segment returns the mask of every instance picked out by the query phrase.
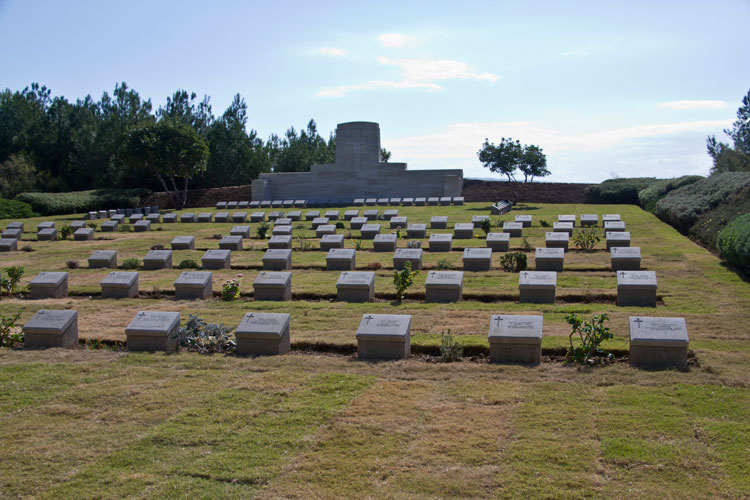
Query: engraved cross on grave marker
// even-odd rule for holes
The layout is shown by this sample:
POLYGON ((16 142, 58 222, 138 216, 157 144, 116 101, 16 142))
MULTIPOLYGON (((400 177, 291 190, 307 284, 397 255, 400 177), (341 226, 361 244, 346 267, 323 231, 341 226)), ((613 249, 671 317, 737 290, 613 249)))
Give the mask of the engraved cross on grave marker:
POLYGON ((365 318, 363 318, 367 320, 366 324, 369 324, 369 321, 373 319, 374 319, 374 317, 370 315, 366 317, 365 318))
POLYGON ((497 323, 497 327, 499 327, 501 321, 503 321, 503 318, 501 316, 497 316, 495 320, 497 323))
POLYGON ((624 278, 626 274, 624 271, 622 271, 619 273, 622 278, 624 278))
POLYGON ((639 330, 640 329, 640 325, 643 321, 642 319, 638 318, 637 318, 633 320, 638 326, 639 330))

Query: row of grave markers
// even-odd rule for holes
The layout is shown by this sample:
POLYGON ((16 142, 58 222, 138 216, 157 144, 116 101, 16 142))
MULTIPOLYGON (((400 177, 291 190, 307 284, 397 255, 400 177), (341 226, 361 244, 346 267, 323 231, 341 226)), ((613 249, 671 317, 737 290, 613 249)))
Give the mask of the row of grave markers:
MULTIPOLYGON (((630 346, 630 364, 653 368, 687 368, 688 332, 684 318, 629 317, 630 346)), ((490 361, 494 363, 517 363, 537 365, 541 362, 543 315, 513 315, 499 314, 490 316, 488 339, 490 348, 490 361)), ((408 358, 411 350, 410 333, 412 320, 411 315, 363 314, 355 334, 358 356, 362 360, 396 360, 408 358)), ((290 313, 247 312, 235 330, 236 350, 238 355, 278 355, 288 353, 291 346, 290 313)), ((172 352, 177 349, 177 332, 180 322, 180 312, 139 311, 125 328, 127 350, 132 351, 161 351, 172 352)), ((74 310, 45 310, 38 310, 22 327, 25 347, 71 347, 78 344, 78 313, 74 310)))
POLYGON ((372 198, 360 198, 345 200, 305 200, 301 199, 238 201, 220 201, 216 203, 216 209, 248 208, 299 208, 321 206, 413 206, 460 205, 464 205, 464 197, 374 197, 372 198))

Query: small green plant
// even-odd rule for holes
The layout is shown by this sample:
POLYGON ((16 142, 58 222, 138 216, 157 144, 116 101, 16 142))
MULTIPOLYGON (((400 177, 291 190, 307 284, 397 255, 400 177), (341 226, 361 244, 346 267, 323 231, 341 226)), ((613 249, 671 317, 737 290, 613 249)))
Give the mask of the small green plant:
POLYGON ((133 258, 129 258, 124 260, 122 264, 123 269, 137 269, 139 266, 139 259, 134 257, 133 258))
POLYGON ((14 266, 10 267, 4 268, 4 272, 8 275, 8 278, 4 278, 0 274, 0 288, 4 289, 11 296, 16 293, 18 284, 23 276, 25 271, 24 267, 20 266, 14 266))
POLYGON ((396 291, 397 301, 401 302, 406 289, 412 285, 415 277, 419 274, 419 271, 412 271, 412 265, 410 261, 405 261, 403 270, 394 270, 393 281, 396 291))
POLYGON ((572 330, 569 336, 570 343, 566 357, 566 361, 570 363, 575 362, 582 364, 588 364, 594 355, 604 356, 610 360, 613 355, 600 347, 601 343, 614 337, 609 328, 604 326, 604 322, 609 320, 607 313, 592 317, 591 321, 585 321, 576 314, 569 314, 565 318, 568 323, 572 326, 572 330), (580 346, 574 346, 573 338, 577 333, 580 341, 580 346))
POLYGON ((337 221, 335 225, 337 229, 345 229, 345 225, 344 222, 340 221, 337 221))
POLYGON ((21 316, 21 312, 17 312, 15 315, 7 316, 0 314, 0 347, 14 347, 23 343, 24 336, 22 331, 15 324, 21 316))
POLYGON ((179 269, 198 269, 199 267, 198 263, 191 259, 185 259, 180 262, 178 266, 179 269))
POLYGON ((86 226, 96 231, 97 227, 97 223, 93 222, 89 222, 85 224, 87 225, 86 226))
POLYGON ((21 250, 25 252, 32 252, 35 250, 30 245, 26 245, 22 247, 21 250))
POLYGON ((227 301, 231 301, 240 298, 240 285, 243 274, 238 273, 234 279, 227 280, 222 286, 221 295, 221 299, 227 301))
POLYGON ((189 314, 189 320, 184 328, 179 328, 174 338, 177 340, 178 345, 185 348, 190 351, 195 351, 203 354, 216 353, 232 353, 236 351, 236 341, 228 335, 232 329, 224 324, 208 323, 200 317, 196 315, 189 314))
POLYGON ((355 249, 358 251, 365 250, 366 248, 366 241, 362 239, 354 239, 355 249))
POLYGON ((511 252, 501 256, 500 263, 504 271, 509 272, 519 272, 527 269, 527 258, 525 253, 521 252, 511 252))
POLYGON ((402 238, 400 228, 397 228, 395 234, 397 239, 401 239, 402 238))
POLYGON ((123 223, 118 225, 118 231, 121 232, 132 232, 132 228, 133 229, 131 225, 127 223, 123 223))
POLYGON ((296 239, 299 251, 305 251, 309 250, 312 246, 312 243, 301 235, 299 235, 294 239, 296 239))
POLYGON ((212 239, 219 240, 220 240, 224 237, 220 234, 218 233, 213 235, 212 234, 212 239))
POLYGON ((546 220, 542 219, 540 221, 540 226, 546 228, 551 227, 551 223, 546 220))
POLYGON ((79 267, 79 262, 76 260, 67 260, 66 263, 67 268, 71 269, 75 269, 79 267))
POLYGON ((305 224, 301 222, 298 222, 294 227, 295 229, 300 230, 304 230, 305 228, 305 224))
POLYGON ((164 245, 160 244, 156 244, 151 246, 151 250, 164 250, 164 245))
POLYGON ((68 224, 64 224, 60 229, 58 233, 61 239, 66 240, 74 233, 75 229, 68 224))
POLYGON ((259 239, 266 239, 270 227, 270 223, 264 221, 260 223, 256 231, 256 237, 259 239))
POLYGON ((422 242, 419 240, 411 240, 407 242, 407 248, 413 249, 417 249, 421 248, 421 246, 422 242))
POLYGON ((521 249, 526 252, 528 252, 532 250, 532 246, 526 237, 522 237, 522 241, 520 245, 521 249))
POLYGON ((600 239, 595 229, 588 229, 586 230, 581 230, 576 233, 573 240, 576 246, 578 246, 582 251, 590 252, 594 250, 600 239))
POLYGON ((488 218, 484 218, 486 219, 483 219, 480 227, 485 234, 486 235, 492 232, 492 223, 490 219, 488 218))
POLYGON ((449 260, 445 258, 442 258, 438 260, 437 267, 439 270, 449 270, 453 269, 453 265, 452 264, 449 260))
POLYGON ((463 354, 464 347, 462 343, 457 340, 451 333, 449 329, 448 332, 441 333, 441 343, 440 347, 441 357, 441 361, 446 362, 452 362, 460 360, 463 354))

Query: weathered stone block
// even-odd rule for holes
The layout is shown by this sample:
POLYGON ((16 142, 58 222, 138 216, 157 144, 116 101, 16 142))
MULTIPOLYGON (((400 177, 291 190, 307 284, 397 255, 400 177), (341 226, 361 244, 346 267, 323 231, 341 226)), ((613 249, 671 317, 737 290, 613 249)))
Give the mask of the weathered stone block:
POLYGON ((393 260, 394 269, 398 270, 402 270, 407 261, 411 263, 411 270, 422 270, 422 254, 423 250, 420 249, 399 248, 395 250, 393 260))
POLYGON ((139 292, 139 272, 124 272, 112 271, 101 282, 101 294, 102 298, 131 298, 137 296, 139 292))
POLYGON ((372 221, 377 220, 379 215, 379 211, 377 210, 366 210, 363 212, 363 216, 368 220, 366 221, 372 221))
POLYGON ((429 238, 428 246, 429 252, 450 252, 452 249, 452 243, 453 235, 440 233, 441 234, 431 234, 429 238))
POLYGON ((365 224, 360 228, 361 234, 361 239, 369 240, 374 239, 376 235, 380 233, 381 225, 379 224, 365 224))
POLYGON ((512 237, 522 237, 523 223, 519 222, 503 222, 503 233, 507 233, 512 237))
POLYGON ((237 251, 241 251, 243 247, 243 238, 240 236, 236 236, 230 235, 222 238, 219 242, 219 248, 224 250, 237 251))
POLYGON ((326 270, 337 270, 350 271, 355 269, 356 265, 356 251, 352 249, 335 248, 329 250, 326 259, 326 270))
POLYGON ((270 238, 267 245, 269 249, 292 249, 292 235, 275 235, 270 238))
POLYGON ((170 245, 172 250, 195 250, 195 240, 194 236, 186 236, 177 236, 172 239, 170 245))
POLYGON ((580 223, 581 227, 597 227, 598 225, 599 218, 597 214, 582 214, 580 217, 580 223))
POLYGON ((575 228, 576 219, 577 219, 576 215, 558 215, 558 222, 568 223, 572 223, 575 228))
POLYGON ((561 248, 535 248, 535 267, 536 271, 549 271, 562 272, 564 267, 565 250, 561 248))
POLYGON ((345 271, 341 273, 337 282, 337 300, 348 302, 370 302, 374 297, 374 281, 375 273, 370 271, 361 272, 353 271, 345 271))
POLYGON ((29 284, 31 299, 56 298, 66 297, 68 293, 68 272, 43 272, 36 275, 29 284))
POLYGON ((395 216, 390 219, 389 224, 390 228, 393 229, 399 228, 403 228, 407 227, 408 223, 408 218, 403 216, 395 216))
POLYGON ((88 267, 93 269, 96 268, 117 268, 117 251, 111 250, 95 250, 88 259, 88 267))
POLYGON ((210 249, 205 252, 202 257, 202 268, 211 270, 230 269, 231 267, 231 250, 225 249, 210 249))
POLYGON ((193 213, 182 213, 180 216, 180 222, 185 223, 194 223, 196 219, 195 218, 195 214, 193 213))
POLYGON ((421 239, 426 237, 426 224, 407 224, 406 237, 410 239, 414 238, 417 239, 421 239))
POLYGON ((246 222, 247 218, 247 212, 242 211, 240 212, 234 212, 232 215, 231 219, 233 223, 241 223, 246 222))
POLYGON ((150 250, 143 259, 143 266, 145 270, 172 269, 172 250, 150 250))
POLYGON ((327 251, 334 248, 344 248, 344 235, 338 234, 330 234, 328 235, 324 235, 320 240, 320 250, 327 251))
POLYGON ((374 237, 373 242, 373 252, 393 252, 396 250, 397 242, 396 234, 388 233, 390 234, 378 234, 374 237))
POLYGON ((57 238, 57 230, 54 228, 43 228, 37 232, 37 241, 55 241, 57 238))
POLYGON ((524 303, 544 303, 553 304, 555 300, 556 284, 557 273, 550 271, 521 271, 519 278, 519 285, 520 297, 519 302, 524 303))
POLYGON ((426 296, 426 302, 437 302, 444 303, 461 301, 462 297, 463 271, 430 271, 427 275, 425 284, 426 296))
POLYGON ((515 363, 535 365, 541 363, 541 347, 543 323, 543 316, 519 315, 491 315, 489 332, 490 356, 490 363, 515 363))
POLYGON ((235 236, 240 236, 243 238, 250 238, 250 225, 234 225, 230 230, 230 235, 235 236))
POLYGON ((533 219, 533 216, 529 215, 516 215, 514 220, 518 223, 521 223, 524 228, 529 227, 531 227, 533 219))
POLYGON ((626 226, 625 222, 621 221, 608 221, 604 223, 604 228, 605 232, 622 232, 626 230, 626 226))
POLYGON ((663 369, 670 368, 687 369, 687 352, 689 341, 686 323, 684 318, 644 317, 629 317, 630 335, 630 347, 629 358, 632 366, 654 369, 663 369))
POLYGON ((545 244, 547 248, 563 248, 566 252, 568 249, 570 235, 566 232, 545 232, 545 244))
POLYGON ((617 277, 618 306, 627 306, 656 307, 656 302, 657 280, 655 271, 619 271, 616 273, 617 277))
POLYGON ((316 237, 321 238, 326 235, 332 235, 336 233, 336 226, 331 224, 326 224, 320 225, 316 228, 316 237))
POLYGON ((180 321, 180 313, 176 312, 146 311, 139 311, 125 329, 127 347, 128 351, 155 351, 174 352, 177 348, 177 340, 176 336, 180 321))
POLYGON ((571 222, 553 222, 553 232, 562 232, 567 233, 571 237, 575 225, 571 222))
POLYGON ((77 311, 71 310, 49 310, 43 309, 37 311, 32 318, 23 325, 22 330, 24 334, 24 347, 28 348, 39 347, 75 347, 78 343, 78 338, 77 311))
POLYGON ((456 223, 454 226, 454 238, 459 239, 469 239, 473 238, 474 234, 474 227, 472 223, 456 223))
POLYGON ((350 228, 353 229, 360 229, 366 224, 367 224, 368 219, 364 217, 355 217, 350 220, 350 228))
POLYGON ((181 273, 174 283, 176 300, 208 299, 212 297, 212 280, 213 274, 209 271, 187 271, 181 273))
POLYGON ((393 360, 409 358, 410 353, 410 337, 411 315, 400 315, 368 314, 363 316, 356 333, 356 337, 358 345, 358 358, 362 360, 393 360))
POLYGON ((146 232, 151 230, 151 222, 147 220, 141 220, 137 222, 136 222, 133 227, 134 228, 134 232, 146 232))
POLYGON ((606 232, 605 235, 606 246, 607 250, 611 250, 611 248, 616 247, 629 247, 631 242, 631 236, 630 232, 606 232))
POLYGON ((465 271, 487 271, 491 270, 492 248, 465 248, 463 255, 463 266, 465 271))
POLYGON ((262 258, 263 270, 282 271, 287 270, 292 268, 292 249, 268 249, 262 258))
POLYGON ((612 271, 639 271, 641 268, 641 251, 640 247, 611 247, 610 251, 611 267, 612 271))
POLYGON ((292 272, 284 271, 261 271, 253 283, 254 293, 254 297, 256 301, 290 301, 292 296, 291 287, 292 272))
POLYGON ((502 232, 504 233, 488 233, 486 237, 486 246, 494 252, 507 252, 509 249, 510 237, 510 233, 502 232))
POLYGON ((237 340, 237 347, 236 351, 238 355, 281 355, 290 351, 290 315, 283 313, 272 313, 250 312, 245 315, 235 331, 235 336, 237 340))
POLYGON ((472 221, 473 227, 477 229, 482 227, 482 223, 483 224, 485 220, 489 220, 490 218, 489 216, 485 215, 474 215, 476 216, 472 216, 472 221))

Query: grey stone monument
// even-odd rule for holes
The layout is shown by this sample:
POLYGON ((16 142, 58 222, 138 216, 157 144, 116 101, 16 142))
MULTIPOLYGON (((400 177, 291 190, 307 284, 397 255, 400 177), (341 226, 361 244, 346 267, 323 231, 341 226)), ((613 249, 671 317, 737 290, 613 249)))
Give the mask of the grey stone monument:
POLYGON ((124 272, 112 271, 101 282, 101 294, 102 298, 131 298, 137 296, 139 292, 139 272, 124 272))
POLYGON ((172 250, 195 250, 195 240, 194 236, 184 235, 186 236, 177 236, 172 239, 170 245, 172 250))
POLYGON ((507 233, 512 237, 522 237, 523 226, 523 222, 503 222, 503 233, 507 233))
POLYGON ((335 248, 329 250, 326 259, 326 270, 353 271, 356 266, 356 250, 352 249, 335 248))
POLYGON ((448 217, 446 216, 432 216, 430 222, 430 229, 447 229, 448 217))
POLYGON ((146 232, 151 230, 151 222, 147 220, 140 220, 134 224, 133 229, 134 227, 134 232, 146 232))
POLYGON ((474 227, 472 223, 456 223, 454 226, 454 237, 457 239, 469 239, 473 238, 474 234, 474 227))
POLYGON ((17 251, 17 246, 18 240, 14 238, 0 238, 0 252, 4 252, 17 251))
POLYGON ((326 235, 331 235, 336 233, 336 226, 331 224, 326 224, 320 225, 316 228, 316 237, 321 238, 326 235))
POLYGON ((117 268, 117 251, 111 250, 95 250, 88 259, 88 267, 93 269, 96 268, 117 268))
POLYGON ((368 219, 364 217, 353 217, 350 221, 350 228, 352 229, 361 230, 362 227, 366 224, 367 224, 368 219))
POLYGON ((203 212, 198 214, 197 218, 197 222, 202 223, 209 223, 211 222, 213 218, 213 214, 209 212, 203 212))
POLYGON ((379 224, 366 224, 361 227, 360 231, 361 235, 361 239, 370 240, 374 239, 376 235, 380 233, 381 225, 379 224))
POLYGON ((535 248, 535 271, 549 271, 562 272, 564 266, 565 250, 561 248, 535 248))
POLYGON ((496 233, 488 233, 486 237, 486 246, 494 251, 505 252, 509 250, 510 237, 510 233, 504 232, 500 233, 496 233))
POLYGON ((545 232, 545 244, 547 248, 563 248, 566 252, 568 249, 570 235, 566 232, 545 232))
POLYGON ((250 214, 250 222, 253 223, 257 223, 264 222, 266 218, 266 213, 262 211, 255 211, 250 214))
POLYGON ((541 345, 543 325, 543 316, 531 315, 491 315, 489 333, 490 355, 490 363, 517 363, 535 365, 541 363, 541 345))
POLYGON ((407 358, 410 354, 410 337, 411 315, 364 314, 362 318, 356 333, 358 348, 358 358, 362 360, 394 360, 407 358))
POLYGON ((290 315, 285 313, 248 312, 242 319, 235 332, 237 343, 236 351, 238 355, 281 355, 290 351, 290 315))
POLYGON ((587 227, 597 227, 599 218, 597 214, 582 214, 580 217, 580 225, 582 228, 587 227))
POLYGON ((288 249, 268 249, 264 254, 262 258, 263 268, 264 270, 277 271, 284 271, 292 268, 292 250, 288 249))
POLYGON ((686 323, 684 318, 666 317, 629 317, 630 335, 630 365, 654 369, 662 369, 674 367, 680 369, 687 369, 687 352, 689 341, 686 323))
POLYGON ((187 271, 181 273, 174 283, 176 300, 188 300, 199 299, 204 300, 212 297, 212 272, 208 271, 187 271))
POLYGON ((655 271, 617 271, 617 289, 618 297, 617 302, 618 306, 627 306, 656 307, 656 302, 657 280, 655 271))
POLYGON ((610 232, 624 231, 626 230, 626 226, 625 222, 621 221, 608 221, 604 223, 604 228, 605 232, 612 231, 610 232))
POLYGON ((344 248, 344 234, 329 234, 322 237, 319 242, 320 250, 325 251, 336 248, 344 248))
POLYGON ((476 216, 472 216, 472 223, 474 228, 481 228, 484 221, 490 219, 490 217, 486 215, 474 215, 476 216))
POLYGON ((31 299, 56 298, 66 297, 68 293, 68 272, 41 272, 32 279, 29 284, 31 299))
POLYGON ((641 251, 640 247, 613 247, 610 249, 611 271, 637 271, 641 270, 641 251))
POLYGON ((203 269, 212 270, 231 269, 231 250, 221 249, 208 249, 203 255, 201 260, 203 269))
POLYGON ((57 230, 53 227, 51 228, 44 228, 40 229, 37 233, 37 241, 55 241, 57 238, 57 230))
POLYGON ((553 222, 553 232, 564 232, 571 236, 573 232, 574 227, 574 223, 570 222, 553 222))
POLYGON ((113 232, 117 230, 119 224, 118 221, 114 220, 110 220, 102 223, 100 227, 102 232, 113 232))
POLYGON ((394 269, 399 270, 404 269, 404 266, 407 261, 411 263, 411 270, 422 270, 422 254, 423 250, 421 249, 398 248, 394 253, 393 260, 394 269))
POLYGON ((406 237, 410 239, 421 239, 426 237, 426 228, 427 230, 426 224, 418 223, 407 224, 406 237))
POLYGON ((269 249, 285 249, 292 250, 292 242, 293 240, 291 235, 275 235, 270 238, 267 245, 269 249))
POLYGON ((430 271, 427 275, 425 283, 426 297, 426 302, 437 302, 442 303, 457 302, 462 299, 463 271, 430 271))
POLYGON ((222 238, 219 243, 219 248, 225 250, 241 251, 243 247, 243 238, 240 236, 229 235, 222 238))
POLYGON ((243 211, 232 213, 231 220, 234 223, 242 223, 246 221, 247 219, 247 212, 243 211))
POLYGON ((235 236, 240 236, 243 238, 250 238, 250 226, 246 225, 234 225, 230 230, 230 235, 235 236))
POLYGON ((78 338, 77 311, 71 310, 43 310, 36 311, 33 317, 23 325, 22 330, 24 334, 24 347, 28 348, 33 347, 75 347, 78 343, 78 338))
POLYGON ((440 233, 438 234, 431 234, 429 238, 428 244, 428 248, 430 252, 450 252, 452 249, 452 243, 453 235, 445 233, 440 233))
POLYGON ((396 234, 390 233, 388 234, 377 234, 373 240, 373 252, 395 252, 397 245, 397 239, 396 234))
POLYGON ((217 223, 225 223, 229 221, 230 217, 230 216, 229 212, 222 211, 224 212, 217 212, 214 216, 214 221, 217 223))
POLYGON ((193 213, 182 213, 180 216, 180 222, 185 223, 191 223, 195 222, 195 214, 193 213))
POLYGON ((254 297, 256 301, 287 301, 291 300, 291 285, 292 273, 287 271, 261 271, 256 278, 253 284, 254 292, 254 297))
POLYGON ((558 222, 569 222, 573 224, 574 227, 575 225, 576 219, 576 215, 572 215, 564 214, 562 215, 558 215, 558 222))
POLYGON ((163 223, 176 223, 177 219, 177 214, 175 213, 168 213, 163 215, 162 219, 163 223))
POLYGON ((143 259, 143 266, 145 270, 172 269, 172 250, 150 250, 143 259))
POLYGON ((392 217, 389 222, 389 226, 391 229, 402 228, 406 228, 408 224, 408 218, 404 216, 395 216, 397 217, 392 217))
POLYGON ((606 246, 607 250, 611 250, 611 248, 616 247, 629 247, 631 242, 631 236, 630 232, 621 232, 606 232, 605 235, 606 246))
POLYGON ((176 312, 144 311, 139 311, 125 328, 127 347, 128 351, 157 351, 174 352, 177 348, 177 340, 176 336, 180 321, 180 313, 176 312))
POLYGON ((533 218, 533 216, 529 215, 516 215, 514 220, 517 222, 523 223, 522 224, 524 228, 529 227, 531 227, 533 218))
POLYGON ((491 268, 492 252, 492 248, 465 248, 463 255, 463 266, 465 271, 489 271, 491 268))
POLYGON ((336 285, 337 289, 337 300, 347 302, 370 302, 374 297, 374 283, 375 273, 371 271, 343 271, 340 275, 336 285))
POLYGON ((555 300, 556 285, 557 273, 552 271, 521 271, 519 278, 520 303, 542 303, 553 304, 555 300))

